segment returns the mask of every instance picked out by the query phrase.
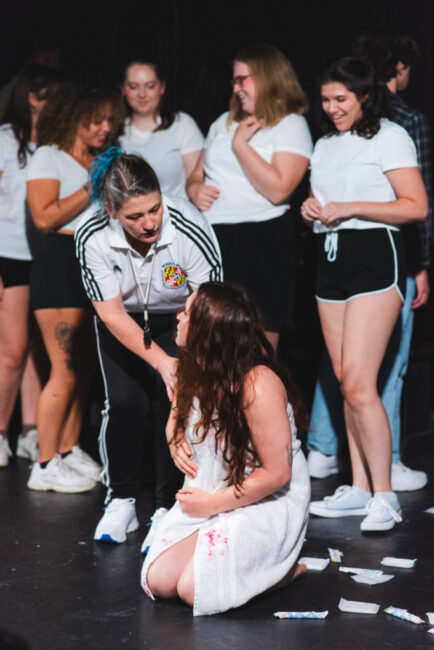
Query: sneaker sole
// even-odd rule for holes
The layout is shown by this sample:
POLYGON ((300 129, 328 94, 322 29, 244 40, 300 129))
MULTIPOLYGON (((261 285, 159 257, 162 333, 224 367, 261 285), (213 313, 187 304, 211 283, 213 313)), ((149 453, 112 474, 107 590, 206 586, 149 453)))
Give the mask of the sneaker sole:
POLYGON ((406 492, 417 491, 422 489, 427 485, 428 481, 428 479, 423 482, 419 484, 414 485, 405 487, 400 487, 398 484, 398 486, 392 482, 391 485, 393 491, 396 492, 406 492))
MULTIPOLYGON (((127 540, 126 536, 120 539, 116 539, 112 537, 106 533, 104 533, 98 537, 94 535, 94 541, 109 543, 123 543, 127 540)), ((135 517, 130 523, 126 531, 127 534, 136 531, 139 527, 139 522, 135 517)))
POLYGON ((32 481, 28 481, 26 486, 30 489, 40 491, 52 491, 62 493, 80 493, 84 492, 89 491, 95 487, 96 483, 89 484, 89 486, 78 488, 73 488, 66 486, 54 486, 36 482, 32 481))
POLYGON ((336 509, 328 509, 311 504, 310 509, 310 513, 317 516, 329 518, 333 518, 351 516, 358 516, 366 515, 367 511, 366 507, 362 508, 348 509, 344 509, 340 510, 336 509))
POLYGON ((360 529, 365 532, 377 532, 386 531, 392 529, 396 524, 395 520, 392 520, 388 522, 377 522, 367 523, 361 522, 360 529))

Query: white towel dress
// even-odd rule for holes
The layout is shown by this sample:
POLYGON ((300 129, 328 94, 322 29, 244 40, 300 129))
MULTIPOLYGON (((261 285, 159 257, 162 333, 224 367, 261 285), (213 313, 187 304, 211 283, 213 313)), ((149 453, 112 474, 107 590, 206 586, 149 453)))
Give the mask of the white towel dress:
MULTIPOLYGON (((143 589, 150 598, 155 599, 146 582, 148 570, 153 561, 165 550, 199 530, 198 539, 194 554, 194 616, 214 614, 239 606, 278 583, 288 572, 298 558, 304 539, 308 518, 310 495, 310 482, 306 461, 296 436, 296 427, 293 419, 292 408, 288 404, 288 416, 291 424, 293 453, 292 479, 288 484, 258 502, 207 518, 193 518, 182 511, 177 501, 159 525, 142 569, 141 582, 143 589)), ((197 439, 193 431, 194 425, 200 418, 199 404, 196 399, 193 405, 185 435, 193 451, 193 459, 199 469, 196 478, 185 477, 184 487, 196 487, 214 493, 227 485, 224 480, 227 469, 220 452, 216 456, 214 435, 211 430, 201 444, 194 444, 197 439)))

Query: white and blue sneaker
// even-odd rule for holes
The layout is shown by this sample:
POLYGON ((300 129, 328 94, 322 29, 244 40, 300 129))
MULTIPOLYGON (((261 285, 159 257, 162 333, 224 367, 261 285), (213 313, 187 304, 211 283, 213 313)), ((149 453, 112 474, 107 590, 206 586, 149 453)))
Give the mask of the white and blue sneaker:
POLYGON ((360 527, 362 531, 384 531, 392 529, 396 523, 402 522, 401 509, 397 496, 392 492, 376 492, 370 500, 367 507, 367 515, 361 523, 360 527))
POLYGON ((127 533, 133 532, 138 529, 139 525, 136 514, 135 498, 114 498, 105 508, 105 512, 97 526, 94 535, 94 540, 102 542, 117 543, 125 542, 127 533))
POLYGON ((152 516, 150 521, 147 525, 149 526, 149 530, 142 544, 141 551, 142 554, 147 554, 155 535, 157 528, 167 513, 169 509, 161 507, 156 510, 152 516))
POLYGON ((334 494, 326 497, 321 501, 313 501, 310 506, 310 513, 319 516, 332 518, 367 514, 367 506, 372 496, 370 492, 355 486, 344 485, 337 488, 334 494))

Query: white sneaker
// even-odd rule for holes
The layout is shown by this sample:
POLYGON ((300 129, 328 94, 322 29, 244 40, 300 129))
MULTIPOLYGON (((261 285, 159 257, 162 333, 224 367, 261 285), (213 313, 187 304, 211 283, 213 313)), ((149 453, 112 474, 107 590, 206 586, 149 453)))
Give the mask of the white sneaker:
POLYGON ((309 473, 311 477, 320 479, 325 478, 331 475, 336 474, 340 471, 338 464, 338 457, 335 455, 326 455, 315 449, 309 451, 307 459, 309 473))
POLYGON ((384 531, 389 530, 394 527, 396 523, 402 522, 401 511, 400 505, 396 495, 390 492, 390 497, 386 497, 377 492, 369 502, 367 508, 368 513, 361 523, 360 527, 362 531, 384 531))
POLYGON ((96 462, 85 452, 77 445, 72 448, 71 453, 70 453, 63 457, 63 462, 69 467, 80 474, 95 481, 99 480, 103 467, 96 462))
POLYGON ((38 462, 34 463, 27 485, 30 489, 43 491, 52 490, 56 492, 71 493, 81 493, 92 489, 96 485, 95 481, 76 472, 65 464, 61 456, 57 455, 48 462, 47 466, 43 469, 38 462))
POLYGON ((149 530, 142 544, 141 550, 142 554, 148 553, 150 547, 155 536, 157 528, 167 513, 169 509, 163 507, 159 507, 154 513, 148 526, 150 526, 149 530))
POLYGON ((310 513, 319 516, 332 518, 367 514, 367 506, 372 496, 370 492, 355 486, 344 485, 337 488, 335 492, 332 496, 327 496, 321 501, 312 501, 310 507, 310 513))
POLYGON ((94 540, 99 541, 115 543, 121 543, 126 541, 126 534, 134 531, 138 529, 139 525, 136 514, 135 498, 114 498, 105 508, 105 512, 98 524, 94 534, 94 540))
POLYGON ((38 439, 37 429, 32 429, 25 435, 20 435, 18 439, 17 447, 16 451, 16 455, 21 457, 26 458, 32 461, 37 461, 39 456, 38 439))
POLYGON ((0 435, 0 467, 5 467, 8 465, 9 461, 9 457, 11 457, 12 453, 9 447, 8 441, 7 438, 2 435, 0 435))
POLYGON ((391 469, 391 486, 393 491, 413 491, 423 489, 428 481, 428 477, 425 472, 411 469, 406 466, 400 461, 392 464, 391 469))

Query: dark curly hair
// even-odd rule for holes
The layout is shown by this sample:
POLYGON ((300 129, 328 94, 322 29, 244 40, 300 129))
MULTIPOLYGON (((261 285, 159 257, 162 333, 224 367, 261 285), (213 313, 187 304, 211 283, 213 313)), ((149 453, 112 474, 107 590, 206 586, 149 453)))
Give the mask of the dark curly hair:
POLYGON ((100 88, 90 88, 75 82, 69 82, 62 85, 50 98, 42 111, 38 121, 38 145, 56 145, 61 149, 67 151, 71 150, 80 125, 88 126, 93 122, 97 122, 102 116, 109 105, 112 111, 113 126, 108 140, 104 143, 105 147, 115 142, 122 128, 124 119, 124 112, 122 100, 119 93, 110 89, 100 88))
POLYGON ((22 68, 17 77, 13 86, 9 103, 5 114, 2 123, 10 123, 14 135, 18 142, 18 160, 21 168, 26 165, 27 155, 30 152, 29 145, 32 127, 32 120, 29 99, 29 93, 33 93, 39 100, 47 99, 52 93, 62 78, 59 72, 46 66, 37 64, 27 64, 22 68))
POLYGON ((298 390, 292 381, 287 370, 280 365, 275 352, 265 335, 262 315, 249 292, 242 287, 228 282, 206 282, 201 285, 191 307, 186 346, 180 350, 179 357, 175 432, 173 438, 175 443, 181 438, 186 427, 194 397, 200 401, 201 419, 195 426, 198 442, 202 442, 210 429, 214 430, 216 454, 219 448, 228 467, 226 481, 240 491, 245 477, 246 468, 255 465, 259 459, 251 439, 251 434, 245 415, 245 376, 258 365, 265 365, 275 372, 284 384, 298 424, 307 429, 307 413, 298 390))
MULTIPOLYGON (((391 105, 389 93, 383 81, 378 80, 372 66, 362 58, 356 57, 346 57, 340 59, 332 64, 320 75, 319 82, 320 91, 323 85, 335 82, 343 84, 349 91, 354 93, 361 103, 363 116, 351 126, 351 132, 368 139, 373 137, 379 130, 381 117, 391 117, 391 105)), ((337 128, 321 108, 321 101, 317 111, 319 125, 324 135, 331 135, 338 132, 337 128)))
MULTIPOLYGON (((160 100, 158 108, 158 112, 161 122, 152 130, 156 131, 165 130, 171 126, 175 119, 176 113, 170 105, 169 92, 168 94, 167 85, 165 91, 160 100)), ((166 76, 161 65, 146 60, 144 59, 131 59, 123 68, 122 83, 125 83, 128 69, 134 65, 148 66, 153 70, 158 80, 162 83, 166 84, 166 76)), ((127 115, 131 117, 133 112, 124 96, 124 103, 127 115)))
POLYGON ((353 50, 354 55, 366 59, 373 67, 379 77, 386 83, 397 75, 397 65, 400 61, 405 65, 413 65, 419 56, 419 50, 416 42, 412 37, 404 35, 393 36, 376 33, 365 33, 359 37, 354 45, 353 50))

